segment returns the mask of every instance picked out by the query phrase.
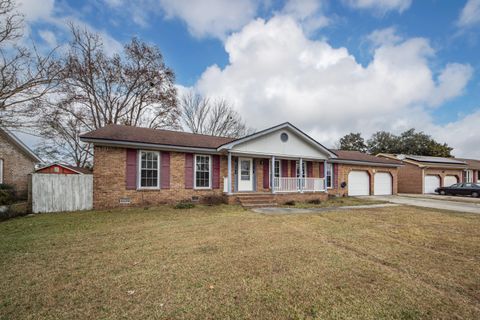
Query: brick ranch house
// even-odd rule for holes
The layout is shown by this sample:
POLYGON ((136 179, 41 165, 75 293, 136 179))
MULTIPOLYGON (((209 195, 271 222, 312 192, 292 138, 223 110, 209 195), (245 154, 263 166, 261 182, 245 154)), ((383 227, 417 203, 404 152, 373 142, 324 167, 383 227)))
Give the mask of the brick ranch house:
POLYGON ((304 201, 314 199, 326 199, 329 194, 342 196, 351 195, 391 194, 397 193, 397 173, 400 161, 376 157, 357 152, 331 151, 291 124, 284 123, 239 139, 227 138, 173 131, 114 125, 109 125, 81 136, 81 141, 94 144, 94 208, 110 208, 125 205, 142 205, 172 203, 184 200, 202 201, 209 197, 221 197, 230 203, 249 201, 258 196, 256 203, 264 201, 267 195, 270 201, 282 203, 291 200, 304 201))
POLYGON ((376 156, 391 159, 401 160, 404 165, 398 169, 398 192, 403 193, 410 193, 423 194, 433 193, 437 187, 449 186, 453 184, 462 182, 469 183, 477 183, 480 172, 480 161, 476 160, 453 158, 433 157, 409 155, 380 154, 376 156))
POLYGON ((19 197, 26 197, 28 190, 28 175, 34 171, 35 165, 41 162, 41 159, 10 131, 5 128, 0 128, 0 184, 5 184, 12 185, 14 189, 19 197))

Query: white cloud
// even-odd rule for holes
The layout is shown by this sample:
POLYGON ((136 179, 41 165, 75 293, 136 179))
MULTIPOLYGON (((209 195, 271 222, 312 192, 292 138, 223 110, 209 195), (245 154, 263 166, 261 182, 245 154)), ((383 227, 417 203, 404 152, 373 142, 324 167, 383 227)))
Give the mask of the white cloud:
POLYGON ((57 40, 54 32, 47 30, 41 30, 38 32, 43 41, 45 41, 48 45, 51 48, 55 48, 57 45, 57 40))
POLYGON ((311 32, 326 26, 330 23, 330 19, 323 14, 322 1, 318 0, 288 0, 282 10, 282 14, 288 15, 294 18, 301 23, 307 33, 311 32))
POLYGON ((54 9, 54 0, 41 0, 43 1, 35 0, 18 0, 17 3, 18 7, 18 11, 24 15, 26 20, 30 22, 38 20, 43 19, 49 18, 52 14, 54 9))
POLYGON ((397 11, 401 13, 410 7, 412 0, 343 0, 344 4, 356 9, 370 9, 376 12, 384 14, 390 11, 397 11))
MULTIPOLYGON (((428 65, 435 52, 425 38, 414 38, 401 40, 392 34, 394 41, 388 41, 374 49, 372 61, 366 66, 362 66, 346 48, 334 48, 325 41, 316 41, 308 39, 298 22, 286 16, 276 16, 267 21, 257 19, 226 39, 225 48, 229 56, 229 64, 223 69, 215 65, 208 67, 195 85, 195 89, 206 95, 226 98, 230 100, 251 126, 260 129, 289 120, 302 128, 327 145, 331 145, 342 135, 349 132, 361 131, 367 136, 377 130, 401 131, 413 126, 419 129, 430 128, 432 133, 437 128, 429 115, 433 108, 461 94, 472 74, 471 66, 453 63, 447 64, 437 77, 428 65)), ((453 145, 462 147, 462 136, 454 138, 458 143, 453 145)), ((466 124, 472 125, 473 121, 466 124)))
POLYGON ((259 3, 253 0, 237 0, 233 1, 227 0, 207 0, 201 1, 179 0, 158 0, 165 13, 168 18, 178 18, 182 20, 186 23, 191 34, 198 38, 207 37, 214 37, 223 38, 229 33, 237 30, 243 26, 255 17, 259 3))
POLYGON ((459 27, 470 27, 472 26, 480 23, 480 0, 468 0, 465 6, 462 10, 460 14, 460 16, 457 22, 457 23, 459 27))
POLYGON ((374 46, 389 45, 393 45, 398 43, 402 41, 402 37, 398 36, 397 33, 396 29, 393 27, 388 27, 390 28, 381 29, 373 31, 372 33, 367 36, 367 38, 374 46))

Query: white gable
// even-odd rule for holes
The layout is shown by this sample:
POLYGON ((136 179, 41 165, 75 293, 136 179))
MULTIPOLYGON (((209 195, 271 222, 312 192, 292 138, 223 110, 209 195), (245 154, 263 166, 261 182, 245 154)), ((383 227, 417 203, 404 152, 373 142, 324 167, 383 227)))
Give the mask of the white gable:
POLYGON ((318 144, 300 135, 290 128, 285 127, 246 141, 235 145, 231 150, 235 153, 241 153, 255 155, 266 155, 284 157, 305 158, 324 159, 328 159, 328 153, 318 144), (286 141, 282 141, 281 137, 282 133, 287 134, 288 138, 286 141))

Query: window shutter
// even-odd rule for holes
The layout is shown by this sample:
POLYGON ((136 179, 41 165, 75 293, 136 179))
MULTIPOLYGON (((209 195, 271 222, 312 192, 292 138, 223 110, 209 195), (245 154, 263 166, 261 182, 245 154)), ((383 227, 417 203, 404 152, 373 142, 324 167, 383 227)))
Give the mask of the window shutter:
POLYGON ((281 160, 281 172, 282 170, 281 175, 283 177, 288 177, 288 160, 281 160))
POLYGON ((192 189, 193 187, 193 162, 193 154, 189 153, 185 153, 185 178, 184 176, 185 184, 185 188, 188 189, 192 189))
POLYGON ((462 182, 465 183, 466 181, 466 173, 464 170, 462 173, 462 182))
POLYGON ((306 165, 307 169, 306 167, 307 173, 307 177, 313 177, 313 163, 311 161, 307 161, 306 165))
POLYGON ((323 161, 322 163, 321 161, 319 165, 320 167, 320 178, 325 178, 325 171, 324 173, 325 169, 323 161))
POLYGON ((161 157, 161 166, 160 171, 161 177, 161 184, 160 182, 161 189, 169 189, 170 187, 170 152, 161 152, 160 159, 161 157))
POLYGON ((480 171, 473 171, 473 183, 477 183, 478 181, 478 172, 480 171))
POLYGON ((333 178, 332 176, 333 182, 333 186, 336 190, 338 187, 338 174, 339 170, 338 165, 339 164, 335 163, 333 165, 333 178))
POLYGON ((126 149, 126 189, 130 190, 138 188, 137 187, 137 150, 135 149, 126 149))
POLYGON ((295 160, 291 160, 290 162, 291 168, 290 167, 291 171, 290 169, 291 172, 291 176, 289 177, 296 177, 296 162, 295 160))
POLYGON ((269 159, 263 159, 263 187, 264 189, 268 189, 269 187, 269 176, 270 172, 269 163, 269 159))
POLYGON ((212 178, 212 188, 215 189, 219 189, 220 187, 220 156, 218 155, 213 155, 212 158, 212 171, 213 169, 212 178))

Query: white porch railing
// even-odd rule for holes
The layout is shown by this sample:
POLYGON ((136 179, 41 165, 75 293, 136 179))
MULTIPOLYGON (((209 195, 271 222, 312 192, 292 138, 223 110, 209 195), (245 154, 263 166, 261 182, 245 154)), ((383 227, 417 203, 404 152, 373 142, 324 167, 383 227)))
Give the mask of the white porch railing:
POLYGON ((303 191, 310 192, 325 191, 324 184, 324 178, 302 178, 278 177, 273 179, 273 187, 275 192, 299 192, 303 191))

